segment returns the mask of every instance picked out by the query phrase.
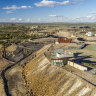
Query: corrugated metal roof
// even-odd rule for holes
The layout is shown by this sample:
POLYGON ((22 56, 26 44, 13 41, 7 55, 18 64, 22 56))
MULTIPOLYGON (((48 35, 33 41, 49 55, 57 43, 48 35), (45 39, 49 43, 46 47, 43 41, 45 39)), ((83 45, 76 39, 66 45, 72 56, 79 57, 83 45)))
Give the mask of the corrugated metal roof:
POLYGON ((53 52, 53 54, 60 53, 64 53, 64 49, 62 48, 58 49, 55 49, 53 52))

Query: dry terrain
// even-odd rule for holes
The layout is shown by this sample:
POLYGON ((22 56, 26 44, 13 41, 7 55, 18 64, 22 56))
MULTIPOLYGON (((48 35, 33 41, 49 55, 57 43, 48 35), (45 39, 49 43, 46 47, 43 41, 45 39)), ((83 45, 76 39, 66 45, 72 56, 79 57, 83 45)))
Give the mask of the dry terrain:
MULTIPOLYGON (((24 58, 20 59, 20 58, 17 54, 14 58, 18 57, 19 59, 19 60, 17 60, 19 63, 17 63, 13 66, 9 66, 9 62, 5 59, 4 58, 0 58, 0 72, 2 72, 2 70, 6 69, 4 75, 7 82, 9 93, 13 96, 96 96, 96 75, 93 75, 86 72, 83 72, 77 69, 71 67, 67 65, 63 67, 57 66, 52 65, 49 59, 50 59, 50 56, 51 52, 49 52, 50 47, 53 43, 56 38, 48 37, 50 38, 41 38, 32 40, 32 41, 29 45, 29 42, 22 43, 21 46, 24 50, 24 52, 22 51, 25 55, 26 52, 26 58, 24 58), (34 57, 31 57, 31 59, 26 59, 29 55, 27 54, 31 52, 32 51, 26 49, 32 48, 30 49, 32 49, 34 53, 34 57), (41 44, 36 47, 35 42, 38 42, 41 44), (42 44, 46 45, 42 48, 40 48, 44 45, 40 45, 42 44), (21 59, 22 64, 20 64, 20 63, 20 61, 21 59), (37 47, 38 51, 36 49, 37 47), (5 68, 9 67, 8 68, 8 69, 5 68), (33 45, 31 44, 34 43, 33 45), (24 62, 22 62, 23 61, 24 59, 24 62), (33 49, 34 47, 34 51, 33 49)), ((54 48, 52 49, 61 48, 65 48, 67 52, 68 51, 79 54, 77 55, 80 56, 89 56, 91 57, 86 59, 92 61, 96 62, 96 44, 95 42, 85 41, 86 44, 89 44, 83 49, 77 49, 82 45, 78 45, 75 43, 54 45, 54 48)), ((57 30, 57 32, 55 35, 61 36, 69 38, 73 38, 73 42, 75 41, 80 42, 76 39, 82 35, 74 36, 73 32, 68 32, 66 28, 62 26, 62 27, 56 29, 56 28, 51 29, 52 32, 57 30)), ((4 89, 4 83, 1 77, 0 80, 0 96, 6 96, 4 89)), ((14 51, 17 49, 18 49, 16 45, 12 44, 14 45, 9 46, 6 50, 13 55, 14 51)), ((44 31, 45 29, 45 34, 48 30, 49 32, 51 31, 47 29, 50 27, 43 29, 44 31)), ((85 39, 87 40, 91 40, 92 38, 91 37, 89 38, 86 37, 85 39)), ((20 53, 18 50, 14 53, 20 53)), ((92 39, 94 39, 95 41, 95 38, 92 39)))
POLYGON ((24 71, 25 76, 28 83, 29 89, 32 89, 34 96, 96 96, 96 88, 92 85, 79 77, 76 75, 71 73, 64 69, 57 66, 55 66, 51 65, 47 58, 45 57, 43 53, 45 50, 45 48, 43 48, 37 52, 36 58, 33 59, 25 66, 24 71))

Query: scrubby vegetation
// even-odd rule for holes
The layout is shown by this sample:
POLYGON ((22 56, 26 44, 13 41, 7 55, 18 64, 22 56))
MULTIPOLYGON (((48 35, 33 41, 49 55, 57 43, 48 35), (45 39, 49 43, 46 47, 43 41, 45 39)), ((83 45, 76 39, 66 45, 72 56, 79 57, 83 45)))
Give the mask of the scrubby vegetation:
POLYGON ((84 62, 81 63, 92 67, 96 67, 96 64, 94 64, 82 61, 84 62))
POLYGON ((0 44, 5 45, 3 46, 7 45, 6 46, 13 44, 12 43, 18 44, 16 43, 19 43, 23 40, 31 38, 29 39, 34 38, 45 36, 43 35, 45 34, 42 34, 34 33, 35 30, 30 30, 30 26, 29 25, 19 24, 0 24, 0 44), (30 35, 28 34, 31 33, 30 35))

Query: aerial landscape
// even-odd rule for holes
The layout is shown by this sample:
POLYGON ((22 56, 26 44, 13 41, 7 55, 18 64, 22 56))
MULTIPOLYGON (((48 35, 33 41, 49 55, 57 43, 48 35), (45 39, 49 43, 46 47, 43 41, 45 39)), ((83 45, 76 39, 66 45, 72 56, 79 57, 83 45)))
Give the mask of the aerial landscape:
POLYGON ((0 0, 0 96, 96 96, 96 5, 96 0, 0 0))

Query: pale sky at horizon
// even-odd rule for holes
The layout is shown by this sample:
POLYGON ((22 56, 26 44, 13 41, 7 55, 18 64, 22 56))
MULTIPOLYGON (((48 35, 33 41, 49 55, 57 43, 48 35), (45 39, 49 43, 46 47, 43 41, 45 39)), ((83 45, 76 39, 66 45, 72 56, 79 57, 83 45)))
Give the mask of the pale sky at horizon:
POLYGON ((0 22, 30 22, 35 23, 40 22, 38 23, 47 22, 96 22, 96 0, 0 0, 0 22))

